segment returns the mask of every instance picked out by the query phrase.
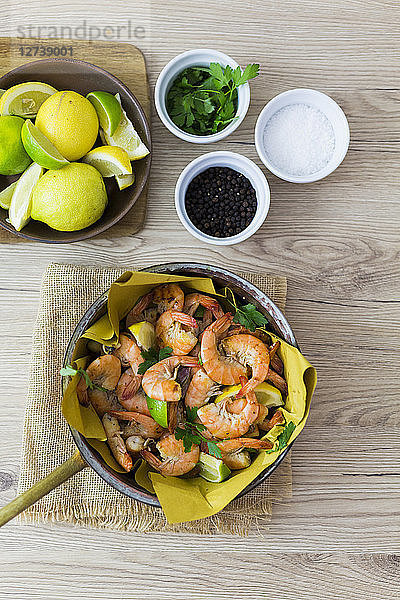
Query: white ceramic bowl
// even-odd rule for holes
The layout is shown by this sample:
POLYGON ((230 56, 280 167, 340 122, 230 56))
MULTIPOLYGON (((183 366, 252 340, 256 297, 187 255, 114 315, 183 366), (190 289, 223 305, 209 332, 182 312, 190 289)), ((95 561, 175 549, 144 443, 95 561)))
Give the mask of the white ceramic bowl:
POLYGON ((270 202, 270 192, 267 180, 260 168, 251 160, 239 154, 227 151, 218 151, 205 154, 197 158, 188 164, 178 178, 175 190, 175 205, 180 220, 184 227, 195 237, 201 241, 216 245, 232 245, 244 241, 254 234, 261 226, 265 220, 269 210, 270 202), (185 196, 188 185, 197 175, 210 167, 229 167, 241 173, 249 179, 256 192, 257 202, 256 214, 248 227, 238 234, 225 238, 217 238, 204 233, 194 226, 188 216, 185 205, 185 196))
POLYGON ((168 129, 176 136, 186 141, 199 144, 215 142, 222 140, 232 133, 241 123, 246 115, 250 101, 250 88, 248 83, 238 87, 238 109, 236 115, 237 118, 221 131, 221 132, 205 136, 199 136, 187 133, 177 127, 169 116, 166 107, 166 96, 175 78, 185 69, 189 67, 200 66, 209 66, 211 62, 217 62, 224 66, 230 65, 233 69, 240 65, 227 55, 221 52, 210 49, 197 49, 185 52, 177 56, 168 63, 159 74, 155 88, 155 104, 157 112, 161 120, 168 129))
POLYGON ((281 93, 268 102, 258 117, 255 129, 255 144, 260 159, 269 170, 278 177, 289 182, 300 183, 310 183, 321 179, 332 173, 340 164, 343 160, 349 147, 350 135, 348 122, 344 113, 337 103, 327 95, 312 89, 298 88, 281 93), (265 151, 263 143, 263 135, 267 123, 274 114, 285 106, 299 103, 308 105, 320 110, 331 123, 335 138, 335 146, 333 154, 328 163, 320 170, 310 175, 298 176, 284 172, 271 163, 265 151))

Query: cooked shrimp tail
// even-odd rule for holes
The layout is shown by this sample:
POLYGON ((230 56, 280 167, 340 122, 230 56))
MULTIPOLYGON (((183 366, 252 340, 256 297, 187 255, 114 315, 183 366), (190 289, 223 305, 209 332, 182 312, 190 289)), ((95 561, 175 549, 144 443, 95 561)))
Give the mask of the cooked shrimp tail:
POLYGON ((192 356, 181 355, 177 356, 171 356, 155 364, 147 370, 143 377, 142 384, 143 390, 150 398, 170 402, 177 402, 180 400, 182 391, 180 385, 176 380, 177 369, 180 365, 190 367, 198 367, 198 359, 192 356))
POLYGON ((109 447, 117 462, 128 472, 131 470, 133 465, 131 456, 128 452, 124 441, 122 438, 118 420, 113 416, 107 413, 103 417, 102 421, 106 434, 109 447))
POLYGON ((142 457, 154 468, 162 474, 166 476, 179 476, 187 473, 195 467, 199 459, 200 448, 196 445, 192 445, 190 452, 185 452, 184 446, 182 440, 177 440, 173 434, 167 434, 160 439, 156 445, 157 449, 161 455, 161 459, 155 456, 152 452, 144 449, 141 453, 142 457))
POLYGON ((163 428, 151 417, 135 411, 116 411, 114 410, 109 413, 119 420, 134 422, 134 426, 126 429, 125 436, 128 432, 131 435, 137 434, 145 438, 158 438, 163 432, 163 428))

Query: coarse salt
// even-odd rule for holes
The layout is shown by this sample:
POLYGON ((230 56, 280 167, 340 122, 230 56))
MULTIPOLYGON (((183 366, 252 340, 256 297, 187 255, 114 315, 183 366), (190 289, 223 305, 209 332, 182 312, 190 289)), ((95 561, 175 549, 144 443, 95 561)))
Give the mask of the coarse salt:
POLYGON ((276 168, 289 175, 298 176, 306 176, 311 175, 319 171, 327 165, 333 154, 335 146, 335 137, 332 125, 326 116, 319 110, 312 106, 300 103, 284 106, 270 118, 265 127, 263 138, 264 148, 269 160, 276 168))

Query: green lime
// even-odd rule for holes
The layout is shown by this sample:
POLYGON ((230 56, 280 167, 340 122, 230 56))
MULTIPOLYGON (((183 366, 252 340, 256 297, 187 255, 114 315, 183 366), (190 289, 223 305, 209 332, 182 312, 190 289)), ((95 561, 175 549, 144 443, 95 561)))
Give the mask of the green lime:
POLYGON ((110 135, 105 132, 100 131, 100 136, 104 143, 109 145, 123 148, 128 154, 130 160, 138 160, 148 155, 149 151, 145 144, 141 140, 137 132, 134 128, 132 123, 127 116, 121 105, 119 93, 114 97, 116 98, 121 107, 122 114, 120 122, 113 135, 110 135))
POLYGON ((16 230, 19 231, 28 223, 31 217, 31 211, 33 191, 43 173, 43 168, 33 162, 19 179, 13 193, 9 211, 9 220, 16 230))
POLYGON ((8 210, 10 207, 12 196, 17 183, 17 181, 8 186, 3 190, 0 193, 0 207, 6 210, 8 210))
POLYGON ((223 481, 228 478, 231 473, 230 469, 223 463, 223 461, 208 454, 201 452, 200 453, 198 465, 200 469, 199 475, 208 481, 218 483, 223 481))
POLYGON ((16 116, 0 116, 0 175, 11 175, 23 172, 29 165, 32 162, 25 150, 21 138, 21 131, 25 120, 16 116))
POLYGON ((164 401, 156 400, 146 396, 147 404, 149 410, 151 415, 155 421, 163 427, 166 428, 168 427, 168 403, 164 401))
POLYGON ((40 180, 34 191, 32 199, 32 218, 42 221, 54 229, 61 231, 75 231, 88 227, 101 217, 107 204, 107 196, 103 179, 99 172, 92 166, 81 163, 71 163, 59 169, 47 171, 40 180))
POLYGON ((96 91, 94 92, 90 92, 86 97, 93 105, 97 113, 101 128, 110 136, 112 136, 117 128, 120 122, 122 114, 121 106, 117 99, 110 93, 102 91, 96 91))
POLYGON ((128 328, 134 336, 138 345, 146 351, 155 346, 156 342, 156 335, 154 326, 148 322, 144 321, 142 322, 136 323, 128 328))
POLYGON ((70 162, 61 155, 61 154, 45 135, 27 118, 22 128, 21 135, 23 144, 26 151, 34 162, 47 169, 59 169, 70 162))

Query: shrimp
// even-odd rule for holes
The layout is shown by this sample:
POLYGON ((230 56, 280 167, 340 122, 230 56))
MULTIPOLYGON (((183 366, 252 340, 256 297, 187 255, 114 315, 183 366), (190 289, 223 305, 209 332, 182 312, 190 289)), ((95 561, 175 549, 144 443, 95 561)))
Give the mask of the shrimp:
POLYGON ((170 402, 177 402, 180 400, 182 391, 179 383, 175 380, 177 372, 177 368, 181 365, 183 366, 194 367, 198 366, 198 359, 195 357, 181 355, 179 356, 171 356, 155 364, 147 370, 143 377, 142 384, 143 390, 150 398, 170 402))
POLYGON ((217 443, 218 448, 221 450, 223 462, 231 469, 234 470, 242 469, 248 467, 251 463, 251 458, 249 453, 245 449, 249 448, 258 449, 271 449, 274 445, 268 440, 262 440, 250 438, 238 438, 240 439, 227 440, 217 443))
POLYGON ((191 293, 186 296, 183 310, 189 314, 189 315, 193 316, 197 309, 200 305, 209 310, 210 310, 214 317, 217 319, 223 316, 224 312, 221 307, 218 301, 211 297, 198 293, 191 293))
POLYGON ((132 370, 129 367, 121 376, 116 389, 116 394, 121 405, 128 411, 136 411, 146 415, 150 416, 150 412, 148 408, 146 398, 144 392, 141 390, 137 390, 137 379, 133 374, 132 370))
POLYGON ((174 354, 188 354, 197 344, 197 337, 190 331, 185 330, 184 326, 193 328, 197 327, 197 323, 195 319, 189 315, 178 311, 169 310, 162 313, 157 322, 156 327, 156 336, 160 347, 171 347, 174 354))
POLYGON ((288 388, 287 383, 284 378, 272 369, 271 368, 268 372, 267 379, 270 383, 280 390, 282 393, 287 395, 288 391, 288 388))
POLYGON ((234 317, 229 313, 227 313, 213 322, 210 326, 206 328, 202 336, 200 353, 204 369, 209 377, 219 384, 230 385, 239 383, 240 377, 246 375, 246 368, 232 357, 227 357, 220 354, 217 346, 220 336, 224 334, 229 328, 234 317))
POLYGON ((259 423, 259 428, 264 431, 268 431, 272 429, 275 425, 282 425, 285 423, 285 419, 281 411, 277 410, 274 414, 270 419, 267 418, 263 421, 259 423))
POLYGON ((157 287, 152 291, 153 296, 152 299, 157 306, 159 315, 168 310, 182 311, 184 304, 184 293, 178 284, 166 284, 157 287))
POLYGON ((197 415, 201 422, 213 436, 219 439, 229 438, 231 439, 239 437, 245 434, 249 428, 257 419, 259 412, 259 405, 254 392, 250 391, 246 396, 243 408, 239 413, 234 413, 230 412, 229 407, 230 398, 227 398, 217 403, 210 403, 198 409, 197 415))
POLYGON ((220 388, 219 384, 215 383, 207 374, 204 369, 200 367, 194 374, 188 388, 185 398, 185 405, 191 408, 204 406, 207 403, 210 397, 218 392, 220 388))
POLYGON ((117 347, 113 350, 112 354, 118 358, 121 362, 124 367, 130 366, 135 374, 137 376, 137 371, 139 366, 143 361, 141 350, 135 340, 131 337, 125 334, 121 334, 119 338, 119 343, 117 347))
POLYGON ((98 415, 101 417, 113 410, 122 410, 122 405, 118 401, 117 397, 113 391, 110 392, 106 390, 92 389, 94 390, 87 390, 88 394, 88 403, 92 405, 98 415))
MULTIPOLYGON (((144 320, 150 320, 147 318, 145 318, 145 311, 147 310, 153 299, 153 292, 149 292, 149 293, 141 297, 135 305, 131 310, 126 317, 126 327, 128 327, 135 323, 140 322, 144 320)), ((146 317, 148 316, 146 313, 146 317)))
POLYGON ((139 435, 145 438, 151 438, 156 439, 160 437, 165 430, 151 417, 135 411, 118 411, 114 410, 109 413, 119 420, 129 421, 129 425, 124 429, 123 434, 126 438, 132 435, 139 435))
POLYGON ((132 435, 125 440, 125 444, 128 451, 131 455, 138 455, 145 447, 146 440, 142 437, 137 435, 132 435))
POLYGON ((182 440, 176 440, 175 435, 171 434, 167 434, 157 442, 156 446, 161 456, 161 459, 155 456, 152 452, 144 449, 141 453, 142 457, 154 468, 165 476, 178 476, 186 474, 195 467, 199 459, 200 450, 198 445, 192 445, 190 452, 185 452, 184 446, 182 440))
POLYGON ((244 396, 265 380, 268 374, 270 359, 268 350, 264 343, 254 336, 247 334, 238 334, 224 339, 221 344, 228 356, 235 357, 242 364, 251 366, 252 372, 252 376, 239 392, 238 397, 244 396))
MULTIPOLYGON (((102 355, 94 360, 86 369, 86 373, 94 386, 99 386, 107 390, 114 390, 121 375, 121 363, 115 356, 109 355, 102 355)), ((88 390, 88 386, 85 378, 81 376, 76 389, 79 401, 82 405, 87 406, 90 401, 89 392, 92 392, 96 390, 88 390)))
POLYGON ((124 440, 122 439, 118 420, 113 416, 106 413, 103 417, 102 421, 106 433, 108 444, 117 462, 128 472, 131 470, 133 465, 131 457, 127 450, 124 440))

